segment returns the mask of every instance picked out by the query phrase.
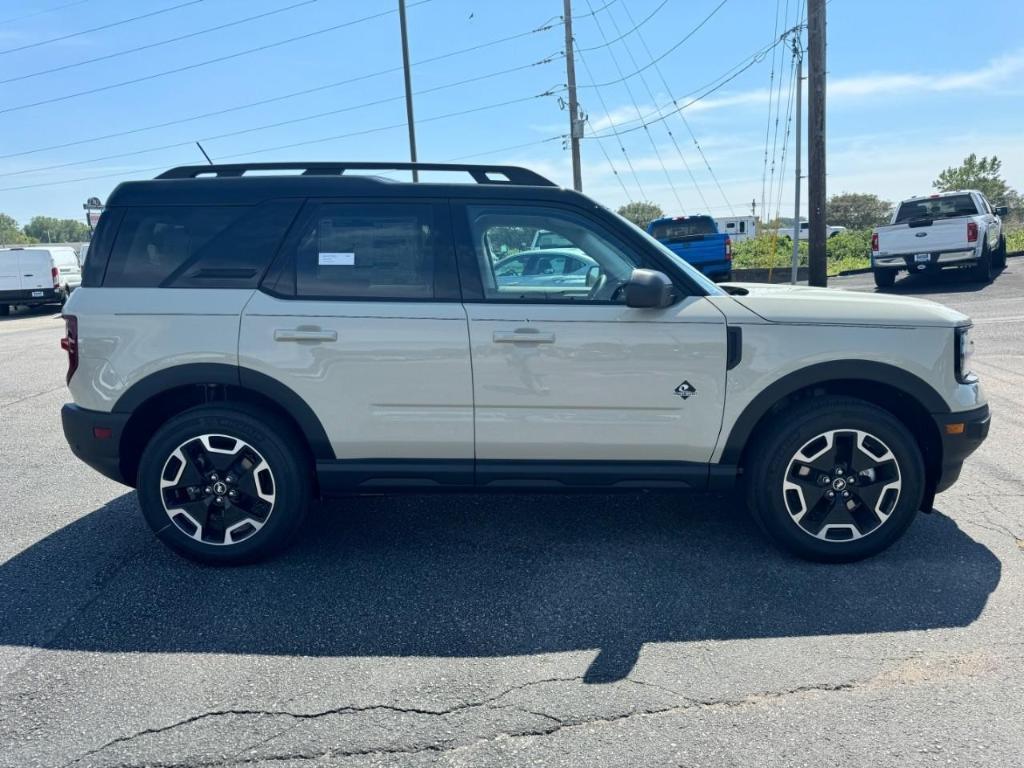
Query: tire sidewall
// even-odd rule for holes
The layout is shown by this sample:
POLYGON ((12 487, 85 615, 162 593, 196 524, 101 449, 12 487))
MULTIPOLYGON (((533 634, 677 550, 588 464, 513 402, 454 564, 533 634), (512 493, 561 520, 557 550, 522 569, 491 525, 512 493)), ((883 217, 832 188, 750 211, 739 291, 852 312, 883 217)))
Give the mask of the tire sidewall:
POLYGON ((137 491, 142 512, 147 523, 161 541, 190 559, 213 564, 233 564, 251 562, 264 558, 283 548, 290 540, 301 523, 309 503, 310 482, 308 469, 287 427, 267 415, 229 406, 204 406, 186 412, 172 419, 157 431, 142 453, 137 479, 137 491), (275 492, 274 507, 264 527, 246 539, 233 545, 212 545, 194 540, 178 528, 166 513, 162 501, 159 484, 165 464, 173 451, 185 442, 202 434, 223 434, 246 441, 267 461, 274 476, 275 492))
POLYGON ((866 402, 849 399, 832 399, 828 402, 784 414, 785 418, 774 421, 767 438, 759 448, 764 459, 755 467, 748 490, 748 498, 756 519, 770 537, 788 551, 804 558, 827 562, 847 562, 863 559, 886 549, 904 533, 919 511, 925 488, 925 470, 920 451, 908 430, 889 413, 866 402), (902 486, 899 499, 891 515, 878 529, 855 541, 822 541, 807 533, 792 521, 784 500, 783 479, 791 461, 800 448, 817 435, 833 429, 856 429, 868 432, 884 442, 894 454, 899 466, 902 486))

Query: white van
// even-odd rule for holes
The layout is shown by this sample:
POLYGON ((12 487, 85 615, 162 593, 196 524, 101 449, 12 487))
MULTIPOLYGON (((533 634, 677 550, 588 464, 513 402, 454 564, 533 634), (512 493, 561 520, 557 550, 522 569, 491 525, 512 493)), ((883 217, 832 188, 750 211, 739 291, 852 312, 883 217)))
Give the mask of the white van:
POLYGON ((739 242, 756 237, 758 219, 754 216, 737 216, 735 217, 719 217, 715 219, 720 233, 724 233, 729 236, 733 243, 739 242))
POLYGON ((47 247, 17 247, 0 249, 0 316, 8 314, 11 306, 45 304, 49 303, 62 304, 74 289, 81 285, 81 269, 74 249, 64 246, 47 247))

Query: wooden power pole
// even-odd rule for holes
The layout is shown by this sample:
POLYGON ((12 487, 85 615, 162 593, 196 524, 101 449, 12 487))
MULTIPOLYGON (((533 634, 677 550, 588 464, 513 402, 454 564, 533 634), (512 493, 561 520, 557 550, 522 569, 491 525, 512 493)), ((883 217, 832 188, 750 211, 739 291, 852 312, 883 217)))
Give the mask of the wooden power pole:
POLYGON ((827 286, 826 227, 825 214, 826 202, 826 36, 825 0, 807 0, 808 47, 808 140, 809 286, 827 286))
POLYGON ((574 62, 571 0, 563 0, 563 9, 565 36, 565 53, 567 73, 568 101, 568 108, 570 119, 570 147, 572 160, 573 180, 573 186, 576 191, 582 191, 582 183, 580 153, 580 142, 583 132, 583 121, 579 118, 574 62))
MULTIPOLYGON (((405 95, 410 152, 410 159, 413 163, 417 162, 417 157, 410 68, 405 0, 398 0, 403 60, 405 95)), ((418 183, 418 170, 412 169, 412 180, 418 183)))

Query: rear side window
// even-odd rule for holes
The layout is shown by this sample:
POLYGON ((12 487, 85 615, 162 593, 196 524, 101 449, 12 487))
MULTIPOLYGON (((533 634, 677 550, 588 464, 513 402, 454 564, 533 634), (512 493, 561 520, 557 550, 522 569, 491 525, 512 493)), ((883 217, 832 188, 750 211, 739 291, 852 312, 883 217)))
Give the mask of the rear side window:
POLYGON ((296 278, 296 294, 303 298, 348 299, 356 300, 411 299, 427 300, 435 298, 435 275, 439 249, 443 242, 433 205, 413 203, 324 203, 319 205, 298 240, 295 256, 296 278))
POLYGON ((123 215, 103 282, 104 287, 249 288, 254 288, 273 257, 299 206, 297 201, 276 201, 255 206, 143 206, 127 209, 123 215))
POLYGON ((681 219, 665 222, 655 225, 651 234, 657 239, 666 242, 680 242, 694 237, 718 233, 713 218, 705 216, 693 216, 681 219))
POLYGON ((931 198, 905 202, 901 204, 894 222, 896 224, 908 222, 917 219, 931 219, 948 218, 969 215, 974 215, 979 213, 971 194, 964 194, 938 198, 931 198))

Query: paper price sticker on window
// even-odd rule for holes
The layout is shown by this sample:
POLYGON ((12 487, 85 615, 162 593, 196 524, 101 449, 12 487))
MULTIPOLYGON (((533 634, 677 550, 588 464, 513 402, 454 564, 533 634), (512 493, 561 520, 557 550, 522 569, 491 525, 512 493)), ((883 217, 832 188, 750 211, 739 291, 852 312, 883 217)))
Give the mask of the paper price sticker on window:
POLYGON ((318 262, 320 266, 354 266, 355 262, 355 254, 352 252, 320 252, 318 262))

